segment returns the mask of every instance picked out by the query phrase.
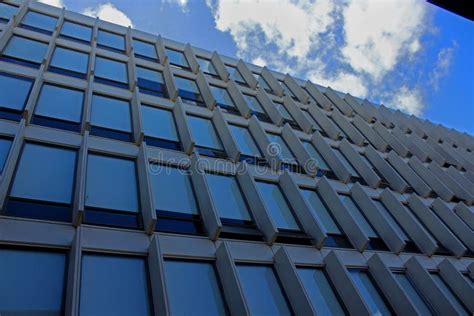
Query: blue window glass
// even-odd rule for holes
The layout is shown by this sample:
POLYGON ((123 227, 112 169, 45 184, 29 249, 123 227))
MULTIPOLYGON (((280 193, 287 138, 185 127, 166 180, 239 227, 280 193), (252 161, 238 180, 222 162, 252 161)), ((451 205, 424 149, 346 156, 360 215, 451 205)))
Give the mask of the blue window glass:
POLYGON ((130 102, 94 94, 92 99, 91 110, 91 124, 98 127, 131 133, 132 129, 130 106, 130 102))
POLYGON ((66 255, 59 252, 33 251, 10 249, 0 249, 0 315, 45 315, 58 316, 63 314, 63 307, 65 282, 66 260, 66 255))
POLYGON ((144 57, 148 59, 157 60, 158 60, 158 57, 155 46, 154 44, 149 43, 135 39, 133 39, 133 43, 134 51, 135 55, 139 57, 144 57))
POLYGON ((273 101, 275 102, 273 102, 275 106, 278 111, 282 116, 285 120, 289 121, 293 121, 294 120, 291 115, 286 108, 283 103, 277 102, 273 101))
POLYGON ((164 260, 164 270, 166 286, 170 307, 170 314, 175 315, 227 315, 228 311, 221 292, 216 272, 212 263, 191 261, 164 260))
POLYGON ((159 71, 141 67, 137 66, 136 71, 138 81, 138 85, 141 92, 150 94, 162 97, 167 97, 166 87, 164 81, 163 74, 159 71))
POLYGON ((89 43, 91 41, 92 33, 92 28, 90 27, 71 22, 67 21, 63 24, 60 34, 62 36, 70 39, 82 41, 89 43))
POLYGON ((141 108, 142 113, 143 129, 146 136, 178 142, 179 139, 173 115, 171 111, 151 106, 142 105, 141 108))
POLYGON ((7 61, 16 62, 26 66, 38 68, 42 62, 48 48, 48 44, 32 40, 22 37, 17 36, 13 36, 8 43, 3 53, 3 58, 7 57, 7 61))
POLYGON ((211 91, 216 101, 218 106, 225 108, 231 108, 235 109, 235 107, 234 103, 227 90, 226 89, 215 86, 210 86, 211 91))
POLYGON ((374 203, 380 212, 384 214, 387 220, 397 232, 398 236, 400 236, 403 240, 407 241, 411 241, 407 234, 406 233, 401 226, 400 226, 391 213, 380 200, 373 200, 374 203))
POLYGON ((339 194, 339 197, 342 202, 349 211, 353 216, 362 229, 369 238, 379 238, 378 234, 376 232, 371 225, 364 216, 359 208, 355 203, 351 196, 347 195, 339 194))
POLYGON ((117 83, 122 85, 128 86, 128 78, 127 65, 124 63, 97 56, 95 66, 95 74, 96 78, 101 79, 105 79, 105 83, 112 84, 117 83))
POLYGON ((253 96, 245 94, 243 94, 243 96, 251 110, 254 112, 261 113, 265 113, 265 112, 257 98, 253 96))
POLYGON ((75 173, 76 157, 76 151, 62 148, 46 146, 32 143, 27 143, 24 147, 17 168, 10 193, 10 197, 21 199, 45 201, 66 204, 70 204, 72 201, 75 173))
POLYGON ((23 110, 28 100, 32 85, 32 80, 24 78, 1 73, 0 74, 0 86, 2 87, 0 90, 0 118, 19 120, 21 119, 21 114, 17 114, 23 110), (9 112, 13 112, 18 113, 15 115, 9 115, 9 112))
MULTIPOLYGON (((68 122, 76 123, 75 127, 79 127, 82 115, 84 93, 81 91, 70 89, 53 85, 46 84, 42 87, 35 109, 35 116, 32 122, 41 125, 47 124, 41 120, 38 122, 34 122, 38 117, 51 118, 68 122)), ((65 126, 60 125, 56 126, 49 124, 47 126, 69 129, 65 126)))
POLYGON ((241 152, 244 155, 255 157, 261 157, 259 149, 250 133, 247 128, 229 124, 229 128, 234 139, 238 145, 241 152))
POLYGON ((251 315, 293 315, 292 311, 282 290, 272 267, 263 265, 236 265, 237 273, 247 306, 251 315))
POLYGON ((211 120, 194 116, 187 116, 187 118, 191 133, 195 142, 197 146, 219 150, 223 150, 223 147, 211 120))
POLYGON ((202 73, 208 74, 214 76, 218 76, 218 75, 212 63, 209 59, 206 59, 199 57, 196 58, 198 65, 199 63, 200 69, 204 72, 202 73))
POLYGON ((398 283, 409 297, 416 307, 418 311, 422 315, 430 315, 435 314, 430 311, 430 306, 418 292, 411 282, 408 277, 405 273, 392 273, 396 279, 398 283))
POLYGON ((275 151, 280 159, 285 163, 291 164, 295 164, 298 162, 297 161, 293 154, 284 140, 280 135, 269 133, 267 133, 269 139, 275 151))
POLYGON ((304 189, 299 189, 305 199, 311 210, 313 214, 317 219, 319 223, 321 223, 325 230, 326 234, 336 234, 340 236, 341 232, 338 227, 325 205, 316 191, 312 190, 304 189))
POLYGON ((271 217, 278 229, 297 230, 301 230, 281 190, 277 184, 256 181, 256 185, 261 197, 263 202, 271 217))
POLYGON ((179 169, 174 167, 154 164, 155 165, 150 165, 150 178, 155 208, 159 211, 163 211, 183 213, 193 215, 198 215, 199 213, 191 181, 187 170, 179 169))
POLYGON ((0 174, 2 173, 11 147, 12 141, 11 139, 1 138, 0 139, 0 174))
POLYGON ((200 93, 200 91, 195 81, 181 77, 175 75, 175 81, 176 87, 178 91, 178 94, 184 102, 189 104, 196 105, 204 106, 204 101, 200 93))
POLYGON ((152 315, 150 300, 147 267, 146 262, 143 258, 88 254, 82 256, 81 282, 79 315, 121 315, 125 316, 132 315, 152 315))
POLYGON ((333 150, 336 156, 337 156, 344 166, 349 172, 353 177, 359 177, 358 173, 357 172, 346 158, 338 148, 333 148, 333 150))
POLYGON ((281 85, 284 91, 285 95, 288 95, 293 98, 297 98, 296 97, 292 91, 287 85, 284 81, 280 81, 279 79, 279 82, 281 85))
POLYGON ((322 130, 322 129, 319 124, 318 124, 310 113, 306 110, 302 110, 303 115, 305 116, 308 121, 312 124, 313 130, 317 130, 321 132, 322 130))
POLYGON ((353 282, 357 288, 359 293, 363 299, 365 303, 369 309, 372 315, 392 315, 390 308, 385 302, 384 299, 378 289, 372 281, 370 277, 366 271, 355 269, 349 269, 349 273, 351 277, 353 282))
POLYGON ((110 48, 114 50, 123 51, 125 50, 125 40, 124 36, 108 32, 103 30, 99 30, 98 33, 97 38, 97 42, 100 47, 110 48))
POLYGON ((319 168, 326 171, 330 170, 330 169, 323 157, 322 157, 313 145, 309 142, 303 141, 305 142, 302 142, 304 147, 308 152, 310 154, 311 158, 315 160, 315 162, 318 167, 319 168))
POLYGON ((49 34, 53 33, 57 23, 57 18, 38 13, 37 12, 29 11, 25 16, 20 24, 24 27, 32 29, 41 32, 49 34))
POLYGON ((444 281, 438 273, 430 272, 430 274, 432 278, 436 285, 440 288, 446 298, 447 297, 452 302, 456 310, 458 315, 471 315, 471 314, 468 310, 462 303, 459 298, 455 295, 449 287, 444 281))
POLYGON ((237 83, 246 84, 245 80, 244 79, 241 74, 237 68, 229 65, 225 65, 226 68, 229 74, 231 79, 237 82, 237 83))
POLYGON ((7 4, 2 2, 1 4, 0 2, 0 23, 8 23, 9 20, 18 12, 19 8, 15 6, 7 4))
POLYGON ((252 221, 248 208, 236 179, 232 176, 228 176, 213 174, 206 174, 206 176, 213 203, 220 217, 224 219, 228 219, 244 221, 252 221))
POLYGON ((182 52, 168 48, 165 48, 166 53, 168 57, 169 63, 174 66, 185 68, 189 68, 189 65, 183 52, 182 52))
POLYGON ((70 75, 81 78, 85 78, 85 75, 87 71, 89 58, 88 54, 72 50, 66 49, 61 47, 57 47, 54 52, 50 65, 50 71, 58 72, 62 74, 70 75))
POLYGON ((254 75, 256 78, 260 87, 264 89, 266 91, 270 93, 273 93, 273 91, 270 87, 266 81, 262 76, 258 74, 254 74, 254 75))
POLYGON ((297 268, 297 272, 301 282, 302 282, 305 290, 314 309, 318 315, 344 315, 346 314, 331 285, 323 270, 310 268, 297 268))
POLYGON ((86 191, 86 198, 85 203, 87 207, 113 210, 117 210, 127 212, 139 212, 138 189, 136 175, 135 162, 131 160, 123 159, 112 157, 89 154, 87 162, 86 191))

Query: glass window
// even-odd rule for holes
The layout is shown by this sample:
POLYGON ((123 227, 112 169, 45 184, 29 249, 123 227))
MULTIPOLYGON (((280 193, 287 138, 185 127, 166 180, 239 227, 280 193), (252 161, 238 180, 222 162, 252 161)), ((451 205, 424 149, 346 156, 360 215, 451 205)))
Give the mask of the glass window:
POLYGON ((236 265, 236 269, 245 300, 249 309, 250 314, 255 315, 292 315, 292 311, 282 290, 272 267, 263 265, 236 265))
POLYGON ((366 271, 355 269, 349 269, 349 273, 351 278, 358 290, 358 291, 372 315, 390 315, 392 314, 389 306, 385 303, 384 299, 376 286, 372 281, 370 277, 366 271))
POLYGON ((262 76, 258 74, 254 74, 254 75, 256 78, 260 87, 264 89, 266 91, 273 94, 273 92, 272 90, 266 81, 262 76))
POLYGON ((178 142, 179 140, 173 115, 171 111, 151 106, 142 105, 141 107, 143 124, 143 129, 146 136, 178 142))
POLYGON ((228 176, 213 174, 206 174, 210 192, 215 207, 220 217, 224 219, 229 219, 245 221, 252 221, 247 205, 243 197, 238 183, 234 176, 228 176))
POLYGON ((184 102, 194 105, 204 106, 204 101, 200 93, 200 91, 195 81, 181 77, 175 76, 175 80, 177 91, 178 89, 178 94, 184 102))
POLYGON ((116 83, 128 85, 128 78, 127 65, 121 62, 97 56, 95 66, 95 76, 100 79, 105 79, 109 83, 118 82, 116 83))
POLYGON ((229 127, 233 137, 238 145, 241 152, 244 155, 255 157, 261 157, 261 154, 252 136, 247 128, 229 124, 229 127))
POLYGON ((11 139, 1 138, 0 139, 0 175, 3 171, 3 169, 5 164, 11 147, 12 141, 11 139))
POLYGON ((163 75, 161 72, 154 70, 137 66, 136 70, 138 82, 138 86, 140 87, 141 92, 147 93, 163 97, 167 96, 163 75))
POLYGON ((226 68, 229 74, 231 79, 239 83, 247 84, 246 83, 244 79, 239 71, 236 67, 228 65, 225 65, 226 68))
POLYGON ((288 95, 293 98, 297 98, 296 97, 292 91, 287 85, 284 81, 280 81, 279 79, 279 83, 280 83, 282 87, 285 92, 286 95, 288 95))
POLYGON ((271 144, 275 146, 275 151, 280 159, 285 163, 293 164, 297 163, 296 159, 284 140, 280 135, 269 133, 267 133, 269 139, 271 144))
POLYGON ((313 129, 320 131, 322 131, 322 129, 319 124, 318 124, 310 113, 306 110, 302 110, 303 115, 304 115, 309 122, 313 125, 313 129))
POLYGON ((82 115, 84 92, 48 84, 44 84, 41 90, 35 109, 35 116, 47 117, 69 122, 80 123, 82 115))
POLYGON ((117 158, 92 154, 89 154, 87 164, 86 191, 86 206, 96 208, 118 210, 129 212, 139 212, 138 192, 136 175, 135 162, 131 160, 117 158))
POLYGON ((265 113, 265 112, 257 98, 254 96, 243 94, 243 96, 251 110, 254 112, 261 113, 265 113))
POLYGON ((116 34, 102 30, 99 30, 98 33, 97 38, 97 42, 100 47, 111 48, 115 50, 121 51, 125 51, 125 40, 124 36, 116 34))
POLYGON ((29 200, 36 200, 68 204, 72 202, 75 175, 76 151, 57 147, 45 146, 28 142, 24 146, 17 168, 10 193, 10 197, 29 200))
POLYGON ((349 172, 353 177, 359 177, 358 173, 357 172, 346 158, 338 148, 332 148, 335 154, 339 159, 344 166, 349 172))
POLYGON ((0 5, 0 22, 3 22, 8 23, 9 20, 18 12, 19 8, 15 6, 11 5, 1 2, 0 5))
POLYGON ((257 187, 263 202, 271 217, 278 229, 301 230, 281 190, 277 184, 256 181, 257 187))
POLYGON ((275 106, 279 113, 283 116, 284 120, 291 121, 293 121, 294 120, 286 108, 283 103, 277 102, 273 101, 275 102, 273 102, 275 106))
POLYGON ((346 315, 342 306, 323 270, 322 269, 306 268, 297 268, 297 272, 312 305, 318 315, 346 315))
POLYGON ((340 199, 342 202, 353 216, 362 229, 369 238, 380 238, 360 210, 351 197, 348 195, 339 194, 340 199))
POLYGON ((56 315, 58 316, 63 314, 63 307, 65 283, 66 261, 66 254, 58 252, 34 251, 11 249, 0 249, 0 315, 56 315))
MULTIPOLYGON (((51 62, 50 66, 50 70, 57 72, 58 68, 62 70, 66 70, 68 75, 71 72, 78 74, 82 74, 81 78, 85 78, 85 75, 87 72, 89 56, 88 54, 59 47, 57 47, 54 52, 51 62)), ((59 72, 64 74, 64 72, 60 71, 59 72)))
MULTIPOLYGON (((32 84, 32 80, 20 77, 9 75, 8 74, 0 73, 0 86, 2 87, 0 90, 0 109, 6 109, 11 110, 19 112, 23 111, 28 99, 31 90, 32 84)), ((3 118, 10 118, 2 113, 1 116, 3 118)), ((16 118, 20 120, 21 116, 16 118)))
POLYGON ((211 61, 210 60, 199 57, 196 58, 198 65, 199 63, 200 69, 204 72, 202 73, 209 74, 214 76, 218 76, 218 75, 211 61))
POLYGON ((146 262, 143 258, 92 254, 83 254, 82 261, 79 315, 152 315, 148 285, 148 276, 146 262))
POLYGON ((409 279, 405 273, 393 273, 394 276, 398 283, 403 289, 406 294, 407 294, 416 307, 419 312, 423 315, 431 315, 433 314, 430 309, 429 305, 424 299, 418 292, 409 279))
POLYGON ((385 218, 389 221, 391 225, 396 231, 398 235, 398 236, 402 237, 404 241, 410 241, 410 239, 407 235, 403 229, 394 218, 391 213, 380 200, 372 200, 380 212, 385 215, 385 218))
POLYGON ((155 46, 154 44, 148 43, 140 40, 134 39, 131 41, 133 42, 134 52, 136 56, 143 57, 155 60, 155 62, 158 58, 158 57, 155 46))
POLYGON ((440 288, 444 295, 446 297, 452 302, 456 310, 458 315, 471 315, 467 309, 462 303, 459 299, 451 290, 438 273, 429 272, 432 278, 438 287, 440 288))
POLYGON ((235 108, 235 106, 227 90, 226 89, 211 85, 210 88, 213 95, 216 101, 219 106, 235 108))
POLYGON ((187 116, 187 118, 191 133, 195 142, 197 146, 220 150, 223 150, 220 139, 219 138, 211 120, 194 116, 187 116))
POLYGON ((64 37, 82 41, 86 42, 90 42, 91 41, 92 33, 92 28, 87 26, 82 25, 67 21, 63 24, 60 35, 64 37))
POLYGON ((111 98, 94 94, 92 98, 91 111, 91 124, 99 127, 131 133, 132 129, 130 107, 130 102, 112 98, 111 98))
POLYGON ((57 18, 41 14, 33 11, 29 11, 25 16, 20 24, 24 27, 30 28, 44 33, 50 34, 54 31, 57 22, 57 18))
POLYGON ((176 66, 180 67, 189 68, 189 65, 183 52, 182 52, 168 48, 165 48, 168 59, 170 64, 176 66))
POLYGON ((310 207, 310 209, 315 217, 317 218, 319 223, 321 223, 324 228, 326 233, 331 234, 335 234, 339 235, 342 234, 340 230, 329 212, 326 206, 321 199, 319 195, 316 191, 307 189, 299 189, 307 203, 310 207))
POLYGON ((228 311, 224 300, 215 269, 212 263, 191 261, 164 260, 164 270, 166 286, 170 308, 170 314, 175 315, 227 315, 228 311))
POLYGON ((151 172, 149 173, 155 209, 161 211, 175 212, 195 215, 199 215, 198 207, 196 203, 194 192, 188 171, 169 166, 159 165, 150 165, 151 172))
POLYGON ((326 162, 313 145, 309 142, 304 141, 302 142, 304 147, 308 152, 310 154, 311 158, 315 159, 318 167, 326 171, 329 171, 330 169, 326 162))
POLYGON ((18 61, 22 64, 28 66, 35 67, 39 67, 46 53, 49 44, 32 40, 22 37, 16 36, 12 36, 5 49, 3 55, 10 58, 8 60, 13 62, 18 61))

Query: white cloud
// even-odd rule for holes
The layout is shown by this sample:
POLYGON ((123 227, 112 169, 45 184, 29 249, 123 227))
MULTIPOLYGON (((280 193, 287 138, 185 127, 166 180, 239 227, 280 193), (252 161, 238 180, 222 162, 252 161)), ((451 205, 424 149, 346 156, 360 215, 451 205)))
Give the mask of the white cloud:
POLYGON ((174 5, 178 5, 181 9, 184 12, 188 12, 188 6, 189 0, 162 0, 164 4, 165 3, 166 3, 174 5))
POLYGON ((453 60, 454 54, 458 46, 457 42, 453 42, 453 46, 445 48, 440 51, 437 56, 437 60, 435 68, 432 71, 429 76, 429 84, 431 88, 435 91, 439 89, 439 84, 440 80, 448 74, 453 60))
POLYGON ((98 17, 103 20, 125 26, 133 26, 131 19, 123 12, 115 7, 111 2, 99 4, 95 7, 90 7, 85 9, 82 13, 93 17, 98 17))
POLYGON ((40 2, 50 5, 62 8, 63 6, 64 8, 64 4, 63 0, 38 0, 36 1, 40 2))
POLYGON ((332 77, 328 77, 325 75, 323 75, 327 77, 320 77, 314 74, 309 77, 311 81, 320 85, 326 86, 330 86, 331 88, 339 91, 350 92, 353 96, 364 97, 368 94, 368 89, 361 76, 357 76, 353 74, 345 72, 341 72, 332 77))
POLYGON ((418 116, 422 114, 422 111, 424 107, 421 91, 417 88, 411 89, 406 86, 402 86, 392 97, 387 106, 392 107, 390 108, 398 109, 404 112, 409 114, 413 114, 418 116))

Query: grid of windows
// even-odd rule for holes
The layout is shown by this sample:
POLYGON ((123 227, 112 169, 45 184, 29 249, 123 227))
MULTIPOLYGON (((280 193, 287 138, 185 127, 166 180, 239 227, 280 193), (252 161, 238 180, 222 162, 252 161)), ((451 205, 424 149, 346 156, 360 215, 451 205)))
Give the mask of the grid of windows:
POLYGON ((5 3, 1 2, 3 3, 0 3, 0 23, 8 23, 8 22, 18 11, 18 7, 5 3))

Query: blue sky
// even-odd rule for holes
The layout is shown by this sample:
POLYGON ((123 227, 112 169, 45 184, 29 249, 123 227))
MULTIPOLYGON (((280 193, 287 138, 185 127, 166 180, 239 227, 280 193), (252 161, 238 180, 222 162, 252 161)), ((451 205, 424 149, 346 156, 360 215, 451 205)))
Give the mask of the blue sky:
POLYGON ((386 105, 474 135, 474 43, 474 23, 420 0, 386 1, 352 0, 347 1, 279 0, 242 1, 232 0, 116 0, 109 1, 90 0, 42 0, 74 11, 81 12, 142 30, 223 54, 239 58, 304 79, 386 105))

